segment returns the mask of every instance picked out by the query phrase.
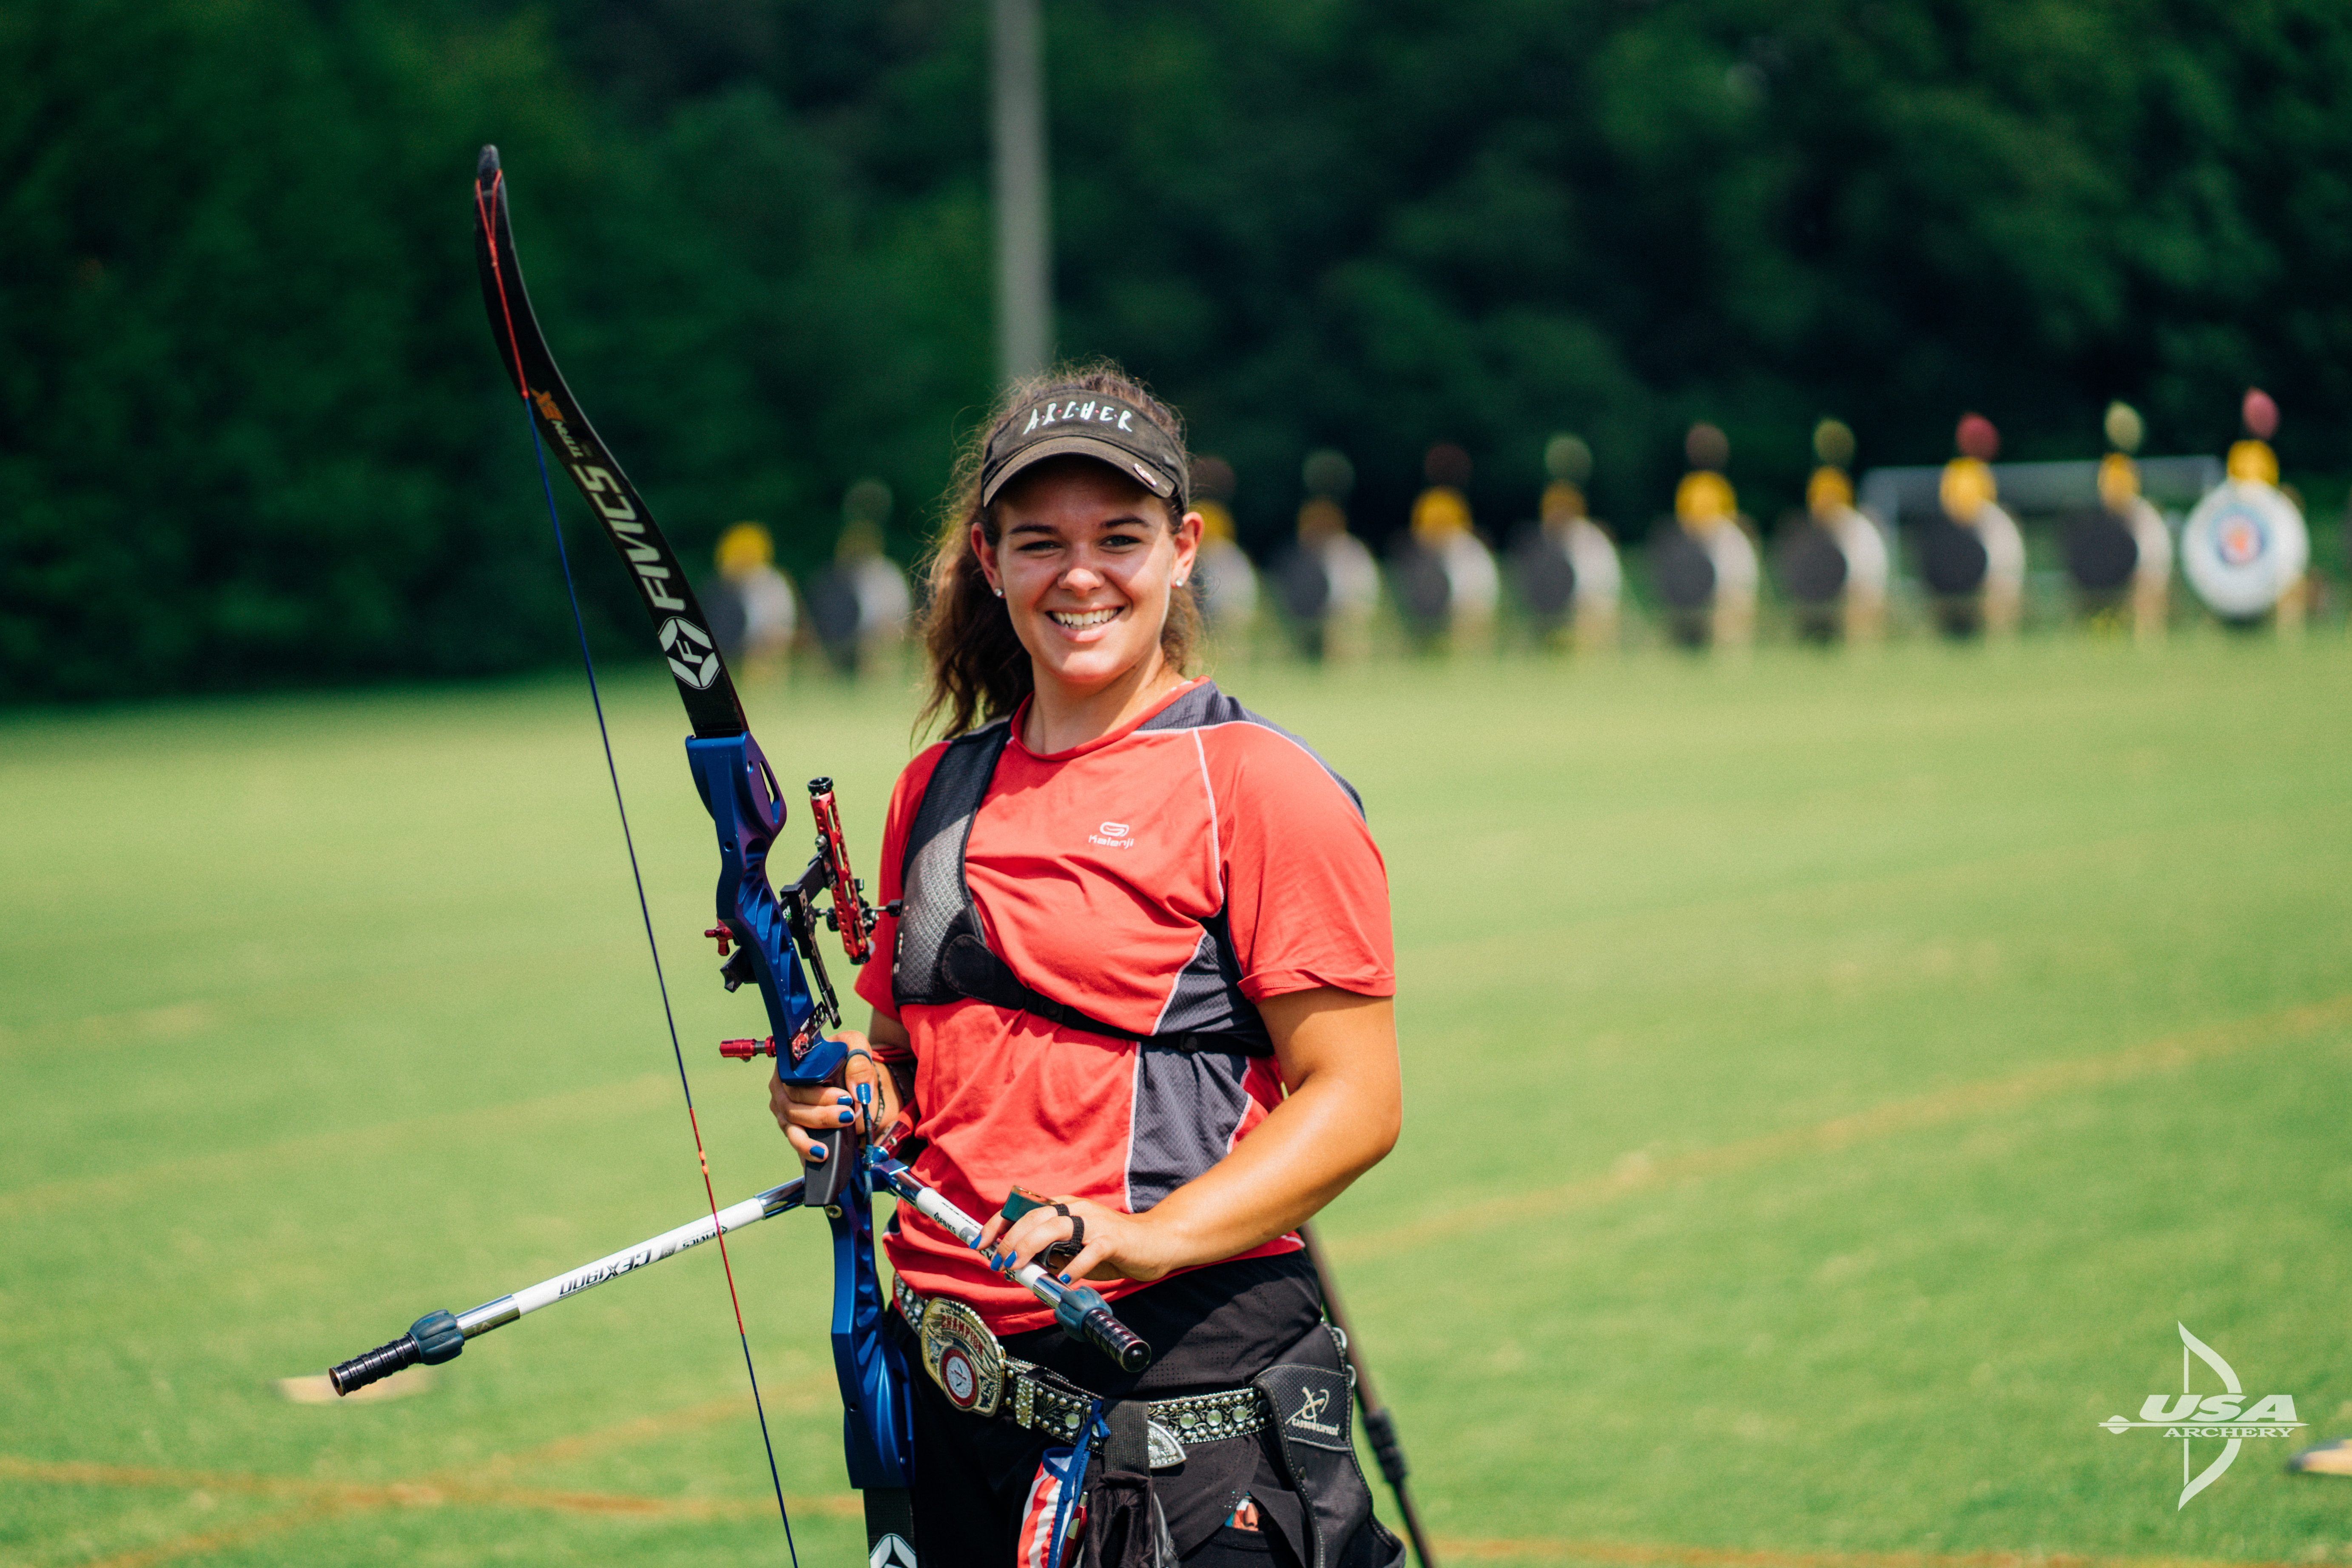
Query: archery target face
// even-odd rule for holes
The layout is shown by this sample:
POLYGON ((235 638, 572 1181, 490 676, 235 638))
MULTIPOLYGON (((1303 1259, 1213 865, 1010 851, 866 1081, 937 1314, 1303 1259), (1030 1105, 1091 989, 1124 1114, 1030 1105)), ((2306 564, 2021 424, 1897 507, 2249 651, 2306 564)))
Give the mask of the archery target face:
POLYGON ((1433 552, 1417 543, 1409 543, 1393 561, 1391 575, 1401 605, 1411 620, 1425 628, 1443 626, 1453 601, 1453 585, 1442 559, 1433 552))
POLYGON ((1574 566, 1561 541, 1539 528, 1528 533, 1517 552, 1517 586, 1529 608, 1545 620, 1558 620, 1566 616, 1573 601, 1577 584, 1574 566))
POLYGON ((1330 576, 1319 552, 1302 547, 1288 553, 1276 570, 1276 583, 1285 608, 1298 621, 1310 624, 1321 621, 1330 607, 1332 589, 1330 576))
POLYGON ((1981 592, 1990 568, 1990 553, 1978 531, 1937 513, 1923 526, 1919 538, 1922 574, 1934 594, 1947 597, 1962 597, 1981 592))
POLYGON ((2242 570, 2253 564, 2263 552, 2268 539, 2259 521, 2243 512, 2233 511, 2224 515, 2215 529, 2214 542, 2221 564, 2233 571, 2242 570))
POLYGON ((1776 571, 1784 592, 1799 605, 1822 607, 1834 603, 1844 589, 1849 573, 1848 563, 1834 538, 1816 522, 1806 521, 1784 531, 1776 552, 1776 571))
POLYGON ((1650 549, 1652 565, 1661 596, 1674 611, 1691 613, 1706 609, 1712 602, 1717 584, 1716 565, 1704 546, 1678 525, 1668 525, 1655 531, 1650 549))
POLYGON ((2267 485, 2229 481, 2210 493, 2190 514, 2181 538, 2182 570, 2200 597, 2217 614, 2231 619, 2253 618, 2266 613, 2302 574, 2308 563, 2308 533, 2300 513, 2280 490, 2267 485))
POLYGON ((2126 522, 2102 506, 2080 510, 2067 517, 2062 524, 2062 540, 2068 573, 2077 588, 2087 594, 2113 594, 2127 586, 2138 563, 2138 547, 2126 522))

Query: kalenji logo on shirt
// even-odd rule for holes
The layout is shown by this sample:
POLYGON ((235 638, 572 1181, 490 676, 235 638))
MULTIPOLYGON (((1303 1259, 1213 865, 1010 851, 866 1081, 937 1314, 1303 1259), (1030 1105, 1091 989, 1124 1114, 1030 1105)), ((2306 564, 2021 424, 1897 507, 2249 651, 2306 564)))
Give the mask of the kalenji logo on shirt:
POLYGON ((1105 821, 1100 824, 1097 833, 1088 836, 1088 841, 1096 846, 1116 848, 1132 848, 1137 841, 1131 835, 1130 826, 1121 822, 1105 821))

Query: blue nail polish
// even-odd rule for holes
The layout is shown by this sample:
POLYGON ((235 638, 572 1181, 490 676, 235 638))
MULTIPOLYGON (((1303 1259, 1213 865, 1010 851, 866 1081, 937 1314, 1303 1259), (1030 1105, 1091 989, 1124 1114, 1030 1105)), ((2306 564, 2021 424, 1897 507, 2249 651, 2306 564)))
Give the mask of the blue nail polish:
POLYGON ((1068 1273, 1065 1272, 1059 1276, 1060 1282, 1066 1285, 1072 1284, 1072 1278, 1068 1273))
POLYGON ((813 1163, 822 1163, 827 1156, 827 1152, 824 1146, 821 1144, 812 1145, 808 1159, 813 1163))
POLYGON ((845 1108, 839 1111, 838 1118, 839 1122, 845 1125, 850 1123, 856 1119, 856 1111, 850 1109, 845 1108))

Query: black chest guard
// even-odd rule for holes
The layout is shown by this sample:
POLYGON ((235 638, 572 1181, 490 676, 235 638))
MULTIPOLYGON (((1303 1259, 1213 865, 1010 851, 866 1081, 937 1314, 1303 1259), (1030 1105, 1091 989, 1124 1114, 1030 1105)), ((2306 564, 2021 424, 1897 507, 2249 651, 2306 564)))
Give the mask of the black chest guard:
MULTIPOLYGON (((1000 720, 952 740, 932 774, 908 834, 902 868, 902 900, 892 982, 897 1005, 943 1005, 968 998, 1033 1014, 1066 1026, 1171 1051, 1265 1057, 1272 1054, 1271 1038, 1256 1008, 1243 993, 1225 913, 1222 910, 1203 924, 1193 957, 1179 975, 1157 1031, 1149 1035, 1110 1026, 1055 999, 1024 981, 985 942, 982 921, 964 875, 964 858, 972 826, 1010 736, 1009 721, 1000 720)), ((1189 700, 1179 700, 1143 728, 1183 728, 1201 721, 1189 700)))

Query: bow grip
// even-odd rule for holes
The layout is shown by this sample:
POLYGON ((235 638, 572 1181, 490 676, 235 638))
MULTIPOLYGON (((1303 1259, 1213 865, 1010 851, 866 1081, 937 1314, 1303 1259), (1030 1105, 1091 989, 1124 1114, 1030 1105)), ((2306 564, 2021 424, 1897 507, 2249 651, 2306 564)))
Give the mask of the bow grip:
MULTIPOLYGON (((825 1158, 814 1163, 803 1162, 805 1206, 828 1209, 838 1204, 855 1174, 856 1147, 851 1129, 843 1128, 811 1135, 812 1142, 824 1151, 825 1158)), ((835 1075, 846 1060, 846 1047, 839 1040, 821 1037, 813 1041, 805 1055, 794 1061, 788 1051, 779 1051, 776 1069, 779 1079, 791 1086, 822 1085, 835 1075)))
POLYGON ((848 1050, 843 1041, 820 1036, 812 1041, 805 1053, 795 1058, 788 1049, 777 1053, 777 1077, 786 1084, 803 1087, 824 1084, 840 1071, 846 1059, 848 1050))

